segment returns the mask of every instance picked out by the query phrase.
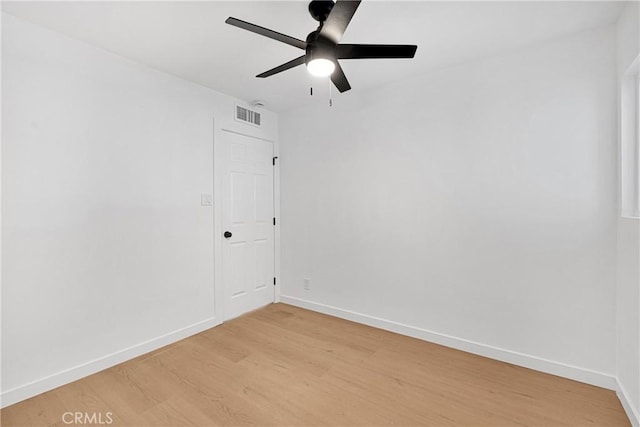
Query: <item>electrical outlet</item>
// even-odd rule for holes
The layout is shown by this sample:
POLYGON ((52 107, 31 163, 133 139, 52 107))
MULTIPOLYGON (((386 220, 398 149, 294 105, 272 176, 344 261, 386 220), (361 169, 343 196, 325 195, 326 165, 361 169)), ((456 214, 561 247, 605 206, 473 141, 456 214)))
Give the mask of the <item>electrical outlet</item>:
POLYGON ((311 279, 307 278, 304 278, 304 289, 306 290, 310 290, 311 288, 311 279))

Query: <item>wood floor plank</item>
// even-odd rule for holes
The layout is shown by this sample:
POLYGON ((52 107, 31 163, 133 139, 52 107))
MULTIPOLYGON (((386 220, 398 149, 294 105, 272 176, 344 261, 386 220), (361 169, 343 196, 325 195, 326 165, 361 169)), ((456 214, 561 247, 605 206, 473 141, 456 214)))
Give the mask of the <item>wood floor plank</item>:
POLYGON ((283 304, 274 304, 176 343, 72 383, 3 409, 0 413, 3 426, 65 426, 62 417, 65 412, 112 413, 113 426, 451 426, 630 426, 629 422, 614 392, 336 318, 283 304))

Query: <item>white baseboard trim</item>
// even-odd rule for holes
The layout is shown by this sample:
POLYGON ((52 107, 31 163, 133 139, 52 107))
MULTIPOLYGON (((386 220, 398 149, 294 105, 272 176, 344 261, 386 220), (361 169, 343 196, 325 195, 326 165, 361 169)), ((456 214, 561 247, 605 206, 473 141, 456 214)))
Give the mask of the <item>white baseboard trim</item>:
POLYGON ((3 391, 0 397, 0 407, 5 407, 69 383, 142 355, 221 324, 220 316, 210 318, 124 349, 34 381, 9 390, 3 391))
POLYGON ((625 388, 617 378, 616 383, 616 393, 633 427, 640 427, 640 413, 638 412, 638 408, 633 405, 631 400, 625 388))
MULTIPOLYGON (((640 427, 640 416, 632 404, 625 389, 614 376, 599 372, 475 342, 384 319, 294 297, 282 295, 280 300, 284 303, 416 338, 486 357, 609 389, 615 390, 618 397, 633 426, 640 427)), ((77 366, 3 392, 0 396, 1 408, 5 407, 61 386, 121 363, 216 326, 222 323, 218 318, 211 318, 194 324, 77 366)))
POLYGON ((281 295, 281 302, 295 306, 330 315, 374 327, 449 347, 471 353, 566 378, 616 391, 616 378, 611 375, 538 357, 475 342, 376 317, 347 310, 290 296, 281 295))

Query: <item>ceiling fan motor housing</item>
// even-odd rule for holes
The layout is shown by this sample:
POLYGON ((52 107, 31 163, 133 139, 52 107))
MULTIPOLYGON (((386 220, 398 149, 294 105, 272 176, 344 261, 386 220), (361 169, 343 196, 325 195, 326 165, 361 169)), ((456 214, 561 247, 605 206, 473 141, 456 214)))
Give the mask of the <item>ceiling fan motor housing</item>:
POLYGON ((334 62, 336 61, 335 52, 336 44, 330 40, 320 35, 320 29, 309 33, 306 39, 307 46, 306 48, 305 63, 308 64, 311 60, 319 58, 328 59, 334 62))

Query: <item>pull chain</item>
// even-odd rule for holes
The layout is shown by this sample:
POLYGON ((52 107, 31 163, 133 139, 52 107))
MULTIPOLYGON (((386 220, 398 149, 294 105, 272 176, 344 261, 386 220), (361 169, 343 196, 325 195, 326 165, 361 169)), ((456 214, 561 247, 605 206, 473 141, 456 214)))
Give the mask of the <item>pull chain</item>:
POLYGON ((329 87, 329 106, 332 107, 332 83, 330 79, 328 79, 329 87))

